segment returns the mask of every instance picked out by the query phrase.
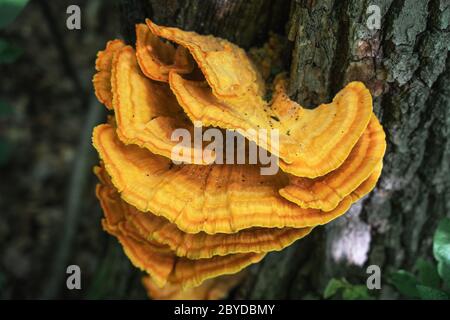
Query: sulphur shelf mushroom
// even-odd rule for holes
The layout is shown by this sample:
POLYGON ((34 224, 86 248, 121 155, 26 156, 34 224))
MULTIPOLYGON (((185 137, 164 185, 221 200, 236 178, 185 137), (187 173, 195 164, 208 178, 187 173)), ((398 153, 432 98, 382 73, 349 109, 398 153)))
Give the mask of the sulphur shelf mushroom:
POLYGON ((146 240, 153 241, 163 245, 167 245, 177 256, 192 259, 201 259, 237 253, 247 253, 251 252, 262 253, 275 250, 280 250, 310 233, 313 228, 250 228, 234 233, 223 233, 209 234, 201 232, 195 234, 182 232, 176 225, 163 218, 150 214, 144 214, 121 199, 119 194, 112 184, 110 178, 103 167, 94 167, 95 172, 101 182, 97 187, 97 196, 100 202, 106 218, 112 224, 117 224, 117 216, 124 220, 146 240))
MULTIPOLYGON (((313 109, 306 109, 290 99, 286 93, 287 79, 283 73, 274 79, 272 101, 265 100, 266 86, 260 73, 244 50, 224 39, 157 25, 149 20, 136 26, 137 39, 135 49, 120 40, 110 41, 98 55, 93 83, 97 99, 113 113, 107 122, 96 127, 91 138, 101 160, 94 170, 99 180, 96 193, 104 213, 103 228, 117 238, 132 263, 147 274, 142 281, 150 297, 157 299, 223 299, 245 276, 244 268, 261 260, 268 252, 280 250, 309 234, 314 227, 325 224, 344 214, 352 204, 370 192, 375 186, 381 174, 386 146, 384 129, 373 112, 370 92, 362 82, 350 82, 338 93, 331 103, 325 103, 313 109), (197 122, 224 131, 235 131, 278 157, 280 170, 272 175, 261 175, 261 164, 217 164, 214 152, 200 163, 193 158, 183 158, 183 163, 177 163, 179 154, 173 152, 177 142, 172 139, 173 132, 179 128, 194 133, 197 122), (279 130, 279 143, 275 144, 264 135, 257 133, 258 129, 279 130)), ((183 147, 182 153, 195 154, 205 147, 205 143, 183 147)))
POLYGON ((227 297, 229 291, 238 285, 243 279, 245 275, 245 272, 241 272, 233 275, 226 275, 213 278, 207 280, 197 287, 184 290, 178 285, 168 285, 163 288, 159 288, 154 282, 150 276, 146 276, 142 278, 142 282, 150 298, 160 300, 214 300, 223 299, 227 297))

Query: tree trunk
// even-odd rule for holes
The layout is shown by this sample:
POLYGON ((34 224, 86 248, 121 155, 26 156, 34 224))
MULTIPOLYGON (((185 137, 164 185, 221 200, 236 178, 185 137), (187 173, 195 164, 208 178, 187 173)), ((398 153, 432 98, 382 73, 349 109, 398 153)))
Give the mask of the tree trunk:
POLYGON ((205 1, 197 0, 173 0, 169 1, 159 0, 122 0, 121 6, 123 34, 127 40, 134 42, 134 25, 139 22, 143 22, 149 16, 155 23, 183 28, 185 30, 191 30, 203 34, 211 34, 225 38, 245 48, 262 43, 266 40, 269 30, 282 32, 289 13, 289 1, 277 0, 209 0, 205 1))
POLYGON ((332 0, 316 1, 308 0, 286 1, 253 0, 247 1, 149 0, 145 1, 123 0, 121 6, 125 36, 131 41, 134 24, 149 16, 157 23, 179 27, 226 38, 246 48, 264 42, 270 30, 285 33, 293 45, 290 73, 290 95, 307 107, 328 101, 349 81, 362 80, 370 89, 374 98, 374 110, 386 130, 388 147, 382 176, 377 187, 369 196, 355 204, 346 215, 324 227, 319 227, 307 238, 278 253, 271 253, 259 264, 250 268, 250 275, 235 296, 242 298, 319 298, 329 278, 343 276, 352 282, 364 284, 367 278, 366 266, 375 264, 381 267, 383 279, 381 297, 396 297, 385 280, 389 272, 399 268, 411 269, 418 256, 431 257, 431 237, 439 218, 450 214, 450 59, 448 53, 450 46, 450 2, 446 0, 332 0), (381 11, 381 30, 369 30, 366 23, 372 13, 366 11, 370 5, 378 5, 381 11))

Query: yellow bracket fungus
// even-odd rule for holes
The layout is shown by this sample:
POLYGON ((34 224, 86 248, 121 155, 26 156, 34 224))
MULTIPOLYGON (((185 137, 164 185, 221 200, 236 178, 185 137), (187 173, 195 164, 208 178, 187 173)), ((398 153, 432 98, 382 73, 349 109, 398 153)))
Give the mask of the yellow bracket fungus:
POLYGON ((208 166, 188 165, 173 166, 170 160, 153 154, 147 150, 134 146, 126 146, 118 140, 111 125, 104 124, 96 127, 93 134, 93 142, 116 189, 120 192, 122 199, 144 212, 149 211, 156 215, 161 216, 176 224, 183 231, 189 233, 205 232, 210 234, 219 233, 233 233, 243 229, 254 227, 288 227, 301 228, 324 224, 346 212, 351 203, 350 197, 346 197, 334 210, 327 212, 315 209, 304 209, 282 198, 278 193, 285 180, 283 175, 261 175, 257 165, 223 165, 213 164, 208 166))
MULTIPOLYGON (((340 167, 324 176, 313 179, 302 178, 291 175, 289 177, 290 184, 280 190, 280 194, 287 199, 296 203, 303 208, 314 208, 329 211, 334 209, 340 202, 344 198, 355 191, 361 184, 365 182, 369 177, 382 162, 386 147, 385 136, 383 129, 374 114, 368 126, 347 158, 340 167)), ((353 194, 354 202, 360 198, 353 194)))
POLYGON ((163 218, 154 215, 150 213, 145 213, 141 212, 121 199, 119 194, 113 187, 103 168, 97 168, 97 174, 102 182, 102 184, 97 186, 97 196, 100 201, 103 210, 105 214, 109 219, 117 224, 117 216, 124 217, 139 233, 144 238, 167 246, 173 251, 176 256, 192 259, 209 258, 216 255, 225 255, 237 253, 248 253, 250 252, 261 253, 282 249, 311 232, 312 228, 303 228, 299 229, 289 228, 255 228, 245 229, 239 232, 230 234, 219 233, 211 235, 202 232, 195 234, 191 234, 183 232, 174 224, 163 218))
POLYGON ((104 220, 103 225, 105 230, 112 235, 117 237, 130 261, 138 268, 148 273, 160 288, 168 284, 177 284, 184 288, 197 286, 207 279, 226 274, 233 274, 241 270, 251 264, 259 262, 264 256, 264 254, 249 253, 243 254, 232 254, 224 256, 217 256, 207 259, 200 259, 194 260, 177 257, 166 247, 153 242, 148 241, 141 237, 127 224, 122 228, 110 225, 104 220))
MULTIPOLYGON (((151 80, 143 75, 138 65, 134 49, 118 39, 108 43, 107 48, 99 54, 96 63, 98 72, 94 75, 94 85, 99 101, 105 104, 110 109, 114 109, 118 135, 125 144, 135 144, 148 149, 157 154, 176 160, 187 160, 178 154, 172 154, 173 149, 178 143, 170 138, 175 129, 184 128, 190 132, 194 130, 193 124, 187 118, 167 84, 151 80)), ((194 162, 194 155, 199 153, 193 147, 181 148, 180 153, 192 155, 190 162, 194 162)), ((213 156, 205 159, 203 163, 208 163, 214 160, 213 156)))
POLYGON ((167 82, 169 72, 172 71, 182 74, 191 73, 194 67, 194 64, 188 50, 184 46, 179 46, 175 49, 172 44, 161 41, 161 39, 152 33, 148 27, 144 24, 136 24, 136 56, 142 71, 145 75, 153 80, 167 82))
POLYGON ((148 274, 142 281, 150 297, 157 299, 221 299, 243 279, 242 269, 261 260, 268 251, 280 250, 310 233, 315 226, 324 224, 344 214, 352 204, 370 192, 375 186, 381 174, 386 146, 384 130, 372 110, 372 96, 362 82, 350 82, 335 96, 332 102, 308 110, 292 100, 286 94, 287 79, 283 73, 276 77, 271 101, 265 101, 266 91, 263 78, 244 50, 224 39, 157 25, 148 19, 145 24, 136 25, 136 48, 128 46, 120 40, 109 41, 104 51, 98 53, 93 83, 97 99, 114 113, 107 122, 94 128, 92 140, 101 160, 101 165, 93 169, 99 180, 96 191, 104 213, 103 228, 117 238, 133 264, 148 274), (262 160, 256 164, 215 164, 216 154, 212 153, 200 162, 193 158, 200 153, 204 156, 204 143, 184 145, 180 153, 193 155, 189 160, 172 151, 180 145, 171 138, 177 129, 185 130, 193 136, 199 127, 197 121, 204 127, 212 127, 218 132, 235 131, 278 157, 281 170, 271 175, 261 175, 262 160), (276 143, 262 133, 277 130, 279 139, 276 143))
POLYGON ((95 65, 97 73, 94 75, 93 80, 94 89, 97 99, 102 103, 109 109, 112 109, 112 100, 111 75, 112 63, 115 53, 125 46, 124 42, 120 40, 112 40, 107 43, 105 50, 101 51, 97 54, 96 65, 95 65))
POLYGON ((220 276, 215 278, 209 279, 197 287, 183 290, 180 285, 167 285, 163 288, 159 288, 152 279, 151 277, 147 276, 142 278, 142 282, 150 298, 156 300, 217 300, 226 298, 229 292, 241 282, 245 276, 245 272, 241 272, 236 274, 220 276))
MULTIPOLYGON (((237 254, 231 254, 223 256, 216 256, 206 259, 200 259, 194 260, 178 257, 172 252, 168 246, 159 243, 155 241, 145 239, 133 225, 126 220, 122 210, 109 210, 105 211, 105 218, 102 222, 104 229, 109 233, 117 237, 123 247, 126 254, 134 265, 149 274, 155 282, 157 286, 162 287, 170 283, 186 288, 199 285, 205 280, 219 275, 236 273, 250 264, 255 263, 262 259, 264 254, 253 253, 237 254)), ((97 185, 97 195, 101 198, 102 189, 102 185, 97 185)))
POLYGON ((360 82, 350 83, 334 98, 333 102, 319 106, 312 110, 303 108, 288 98, 285 92, 285 79, 281 77, 276 81, 275 96, 271 104, 263 100, 264 90, 261 77, 243 50, 225 40, 209 36, 203 36, 175 28, 159 27, 147 19, 147 23, 154 34, 177 43, 188 49, 202 71, 207 83, 185 79, 177 72, 169 72, 169 83, 179 102, 192 121, 200 121, 207 125, 215 126, 238 131, 247 138, 267 148, 282 159, 280 166, 283 170, 297 176, 313 178, 323 175, 339 167, 346 158, 369 122, 372 112, 372 100, 369 90, 360 82), (279 129, 279 147, 275 146, 263 136, 248 134, 252 130, 258 132, 259 129, 279 129))

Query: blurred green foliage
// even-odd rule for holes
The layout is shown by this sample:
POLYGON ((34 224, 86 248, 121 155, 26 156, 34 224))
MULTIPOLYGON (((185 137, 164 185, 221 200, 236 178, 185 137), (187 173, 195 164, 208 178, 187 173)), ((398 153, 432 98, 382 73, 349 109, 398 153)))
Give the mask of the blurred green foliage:
POLYGON ((14 21, 28 2, 28 0, 0 0, 0 29, 4 28, 14 21))
POLYGON ((439 224, 433 238, 433 254, 438 264, 420 259, 416 262, 415 269, 415 274, 403 270, 399 270, 393 273, 389 278, 390 282, 399 292, 403 296, 407 298, 416 298, 430 300, 435 300, 450 299, 450 219, 444 218, 439 224))
MULTIPOLYGON (((0 29, 3 29, 13 22, 27 4, 29 0, 0 0, 0 29)), ((0 37, 0 64, 10 64, 15 62, 19 58, 23 51, 21 48, 0 37)), ((6 164, 12 152, 12 145, 7 136, 0 132, 0 166, 6 164)), ((0 100, 0 123, 8 121, 14 110, 6 103, 0 100)))
POLYGON ((340 298, 344 300, 367 300, 374 299, 374 297, 370 295, 369 291, 365 285, 354 285, 350 283, 344 278, 340 279, 332 278, 327 285, 324 291, 324 298, 328 299, 332 297, 336 298, 340 298))
MULTIPOLYGON (((0 0, 0 29, 3 29, 13 22, 20 13, 24 8, 28 2, 28 0, 0 0)), ((7 63, 11 63, 15 62, 22 52, 21 48, 18 47, 1 38, 0 39, 0 64, 7 63)))

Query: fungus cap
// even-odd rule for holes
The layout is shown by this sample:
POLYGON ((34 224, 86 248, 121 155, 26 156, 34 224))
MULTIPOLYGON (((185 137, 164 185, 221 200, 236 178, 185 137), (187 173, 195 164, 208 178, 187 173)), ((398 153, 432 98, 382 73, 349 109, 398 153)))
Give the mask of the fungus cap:
POLYGON ((98 52, 96 62, 95 61, 96 72, 93 78, 93 82, 94 90, 96 96, 99 101, 105 105, 108 109, 112 109, 112 100, 111 77, 111 71, 113 58, 115 53, 125 46, 125 44, 122 40, 116 39, 117 40, 112 40, 107 43, 105 50, 98 52))
POLYGON ((103 228, 109 233, 118 239, 131 262, 140 269, 148 273, 152 278, 157 286, 162 287, 168 284, 173 284, 178 285, 183 288, 187 288, 200 285, 205 279, 213 278, 220 275, 231 274, 238 272, 249 265, 260 261, 264 256, 264 254, 251 253, 241 254, 232 254, 224 256, 217 256, 207 259, 200 259, 194 260, 178 257, 166 246, 153 241, 149 241, 142 237, 132 224, 128 223, 120 211, 114 211, 114 219, 111 219, 111 215, 106 215, 102 222, 103 228))
POLYGON ((180 74, 191 73, 194 67, 194 64, 188 50, 182 46, 175 47, 170 43, 161 41, 160 38, 152 33, 146 24, 136 24, 136 55, 142 72, 148 77, 157 81, 167 82, 169 71, 174 71, 180 74))
POLYGON ((209 234, 220 233, 234 233, 240 230, 255 227, 279 228, 288 227, 301 228, 324 224, 341 215, 347 211, 351 203, 350 197, 345 197, 334 210, 327 212, 315 209, 304 209, 281 197, 277 191, 287 182, 283 173, 269 176, 261 175, 257 165, 221 165, 215 164, 207 166, 189 165, 173 166, 170 160, 135 146, 126 146, 117 139, 113 128, 106 124, 95 127, 93 135, 93 142, 115 187, 121 195, 121 198, 141 211, 165 217, 183 231, 189 233, 205 232, 209 234))
POLYGON ((245 272, 236 273, 238 274, 221 276, 204 281, 200 286, 184 290, 178 285, 169 284, 161 288, 157 286, 150 276, 146 276, 142 278, 142 282, 148 294, 149 298, 156 300, 217 300, 226 298, 230 291, 242 281, 245 275, 245 272))
MULTIPOLYGON (((112 65, 112 82, 113 103, 116 119, 118 136, 125 144, 134 144, 146 148, 156 154, 162 155, 173 160, 194 162, 196 154, 202 150, 195 150, 196 146, 181 146, 171 137, 175 130, 184 129, 191 133, 194 129, 193 124, 186 118, 175 97, 167 84, 149 79, 143 75, 137 62, 134 49, 129 46, 125 46, 115 53, 112 65), (172 152, 177 145, 180 149, 179 153, 172 152), (185 155, 190 155, 189 159, 185 155)), ((214 160, 214 155, 202 160, 198 164, 205 164, 214 160)))
POLYGON ((262 253, 276 250, 280 250, 289 245, 293 242, 307 235, 311 232, 312 228, 303 228, 299 229, 289 228, 255 228, 245 229, 233 234, 219 234, 209 235, 203 232, 195 234, 191 234, 185 233, 178 229, 176 225, 161 217, 156 216, 150 213, 145 213, 141 212, 121 199, 118 193, 107 180, 109 179, 105 173, 103 168, 95 170, 101 181, 106 181, 97 187, 97 196, 100 202, 105 216, 117 224, 118 220, 116 217, 123 217, 138 231, 139 235, 148 240, 156 242, 163 245, 167 245, 177 256, 192 259, 199 259, 208 258, 218 255, 225 255, 237 253, 247 253, 251 252, 262 253))
POLYGON ((313 178, 325 175, 338 167, 343 163, 366 128, 372 114, 372 102, 370 92, 361 82, 352 82, 337 94, 331 103, 322 105, 312 110, 304 108, 288 98, 285 92, 285 81, 282 77, 278 77, 274 98, 270 106, 264 103, 253 105, 246 103, 230 103, 223 99, 217 98, 206 83, 199 81, 188 80, 175 73, 169 73, 169 83, 181 106, 192 121, 200 121, 205 124, 230 129, 236 130, 250 140, 280 157, 280 168, 284 171, 297 176, 313 178), (274 129, 278 131, 279 143, 274 142, 264 134, 274 129), (267 130, 262 135, 260 129, 267 130))
MULTIPOLYGON (((355 191, 379 166, 382 161, 386 148, 385 134, 382 127, 373 113, 370 123, 347 158, 341 166, 324 176, 313 179, 296 177, 297 176, 289 175, 289 185, 279 190, 280 194, 287 199, 296 203, 303 208, 313 208, 325 211, 333 210, 340 202, 344 198, 355 191)), ((355 196, 354 201, 360 198, 355 196)))
POLYGON ((194 32, 186 31, 176 28, 159 26, 153 23, 150 19, 146 19, 147 24, 154 35, 174 42, 188 49, 200 69, 217 97, 227 98, 247 96, 262 96, 265 92, 264 82, 260 74, 243 49, 232 43, 224 39, 212 36, 204 36, 194 32))
POLYGON ((216 277, 220 275, 233 274, 252 264, 260 261, 264 256, 264 254, 247 253, 248 254, 234 254, 223 256, 217 256, 207 259, 201 259, 193 260, 185 258, 176 257, 169 249, 153 242, 147 241, 142 238, 138 239, 136 231, 123 231, 123 229, 132 228, 129 224, 122 225, 124 228, 116 228, 112 227, 104 220, 104 229, 112 235, 116 236, 133 265, 149 274, 158 286, 162 287, 168 284, 174 284, 179 285, 183 288, 187 288, 200 285, 205 280, 216 277))

